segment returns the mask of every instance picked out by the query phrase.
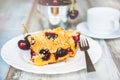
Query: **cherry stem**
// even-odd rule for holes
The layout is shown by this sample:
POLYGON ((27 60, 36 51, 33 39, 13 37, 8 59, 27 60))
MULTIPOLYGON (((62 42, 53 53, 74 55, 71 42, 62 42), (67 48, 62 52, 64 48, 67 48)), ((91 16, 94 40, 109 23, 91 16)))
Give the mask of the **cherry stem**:
POLYGON ((75 10, 75 2, 76 1, 72 0, 72 10, 75 10))
POLYGON ((24 24, 22 24, 22 32, 25 37, 25 34, 28 34, 28 30, 26 28, 24 24))

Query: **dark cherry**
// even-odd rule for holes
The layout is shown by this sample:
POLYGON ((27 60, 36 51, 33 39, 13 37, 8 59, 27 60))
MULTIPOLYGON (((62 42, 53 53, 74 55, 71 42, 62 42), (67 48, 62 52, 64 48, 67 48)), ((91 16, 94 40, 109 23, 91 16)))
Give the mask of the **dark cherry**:
POLYGON ((58 34, 53 33, 49 32, 47 32, 46 31, 45 36, 47 36, 48 39, 52 39, 50 38, 54 39, 58 37, 58 34))
POLYGON ((75 42, 79 42, 79 36, 72 36, 72 37, 75 42))
POLYGON ((23 39, 26 39, 24 40, 28 43, 29 47, 31 42, 31 45, 34 45, 35 43, 35 41, 33 37, 31 39, 30 43, 29 43, 28 38, 30 36, 32 36, 30 34, 28 35, 23 39))
POLYGON ((23 40, 19 40, 18 43, 18 47, 23 50, 27 50, 31 48, 30 47, 27 41, 23 40))
POLYGON ((72 36, 73 39, 75 43, 75 49, 77 46, 78 41, 79 43, 79 35, 77 36, 72 36))
POLYGON ((50 53, 48 49, 41 49, 39 53, 39 54, 43 54, 44 56, 41 58, 44 60, 48 60, 50 57, 50 53))
POLYGON ((70 10, 68 11, 68 15, 71 19, 75 19, 78 15, 79 14, 78 10, 70 10))
POLYGON ((46 54, 50 53, 48 49, 41 49, 39 53, 40 54, 46 54))
POLYGON ((27 41, 28 41, 28 37, 31 35, 29 34, 23 38, 27 41))
POLYGON ((31 34, 27 35, 24 39, 27 43, 29 48, 30 48, 30 44, 28 40, 28 38, 30 35, 31 34))
POLYGON ((66 55, 68 52, 68 51, 69 50, 60 48, 56 51, 55 56, 57 60, 59 58, 57 57, 62 57, 66 55))
POLYGON ((23 38, 27 41, 28 41, 28 37, 32 35, 29 34, 23 38))
POLYGON ((48 60, 50 57, 50 52, 49 54, 45 54, 44 57, 41 58, 44 60, 48 60))

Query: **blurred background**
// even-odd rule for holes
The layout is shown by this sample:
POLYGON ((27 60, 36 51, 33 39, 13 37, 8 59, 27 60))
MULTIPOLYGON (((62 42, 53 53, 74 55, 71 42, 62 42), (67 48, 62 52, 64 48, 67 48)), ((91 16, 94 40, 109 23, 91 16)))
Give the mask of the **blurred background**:
MULTIPOLYGON (((38 4, 39 0, 0 0, 0 50, 4 44, 9 40, 16 36, 21 35, 21 24, 24 24, 28 27, 26 28, 30 31, 29 32, 39 31, 37 30, 43 29, 43 27, 41 27, 43 23, 41 23, 41 20, 45 18, 43 17, 47 17, 45 16, 41 16, 41 15, 44 10, 43 8, 42 10, 37 8, 41 6, 38 4)), ((119 4, 120 6, 120 0, 76 0, 75 9, 79 11, 79 13, 78 17, 73 20, 73 19, 68 18, 68 26, 74 29, 75 29, 75 26, 79 23, 86 20, 86 13, 88 8, 99 6, 106 6, 113 7, 119 9, 120 9, 119 4)), ((0 57, 0 80, 4 79, 3 78, 4 75, 4 78, 7 71, 8 71, 9 67, 0 57)), ((12 44, 11 45, 12 47, 12 44)))

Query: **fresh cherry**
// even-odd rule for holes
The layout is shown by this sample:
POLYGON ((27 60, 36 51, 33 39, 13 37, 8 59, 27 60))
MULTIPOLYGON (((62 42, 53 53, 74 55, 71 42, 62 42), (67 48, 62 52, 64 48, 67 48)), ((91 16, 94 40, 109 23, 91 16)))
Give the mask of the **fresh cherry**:
POLYGON ((29 48, 30 46, 30 44, 28 38, 30 35, 26 35, 28 36, 24 37, 24 39, 26 42, 29 48))
POLYGON ((19 40, 18 43, 18 47, 21 49, 26 50, 30 49, 30 46, 27 41, 23 40, 19 40))
POLYGON ((70 10, 68 11, 68 15, 71 19, 75 19, 78 15, 79 14, 78 10, 70 10))
POLYGON ((24 37, 25 41, 28 41, 28 37, 31 36, 30 34, 24 37))

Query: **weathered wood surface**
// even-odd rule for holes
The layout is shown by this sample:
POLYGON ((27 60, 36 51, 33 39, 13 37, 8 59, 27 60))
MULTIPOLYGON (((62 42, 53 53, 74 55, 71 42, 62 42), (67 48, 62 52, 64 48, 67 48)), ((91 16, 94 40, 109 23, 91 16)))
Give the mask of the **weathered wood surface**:
MULTIPOLYGON (((99 61, 99 62, 95 64, 96 72, 92 74, 88 74, 86 71, 86 69, 75 72, 65 74, 55 75, 36 74, 25 72, 14 68, 10 66, 7 76, 6 75, 5 80, 120 80, 120 71, 119 73, 120 67, 120 49, 119 47, 120 43, 120 39, 118 38, 119 39, 110 40, 106 40, 106 42, 103 40, 95 40, 99 42, 102 48, 104 53, 103 53, 102 57, 99 61), (107 45, 106 43, 107 41, 107 45)), ((17 33, 16 35, 20 34, 20 27, 21 23, 24 22, 26 23, 27 27, 29 30, 29 32, 40 30, 42 29, 40 21, 40 15, 37 10, 37 1, 32 5, 34 5, 32 9, 30 15, 29 12, 30 10, 26 11, 28 10, 24 9, 25 5, 27 9, 27 5, 25 4, 29 4, 29 1, 27 0, 26 3, 22 2, 20 3, 22 4, 14 3, 17 5, 10 5, 10 3, 7 3, 9 1, 6 1, 7 4, 3 1, 3 5, 1 8, 2 13, 0 13, 0 22, 5 28, 0 27, 0 31, 4 30, 9 32, 9 34, 2 32, 0 35, 3 39, 1 44, 5 43, 5 42, 14 36, 15 36, 15 33, 17 33), (3 7, 6 5, 9 6, 7 5, 9 4, 11 8, 5 7, 7 8, 3 7), (13 21, 15 22, 14 26, 17 26, 13 28, 13 21), (24 18, 22 22, 21 16, 24 18), (11 14, 16 16, 9 17, 11 16, 11 14), (20 14, 16 15, 16 13, 17 12, 20 14), (7 36, 10 36, 8 39, 7 36), (19 8, 20 10, 16 9, 19 8), (16 7, 13 6, 17 6, 18 7, 16 7), (7 19, 10 18, 10 20, 7 19), (2 36, 3 34, 4 36, 4 37, 2 36), (10 10, 11 9, 13 10, 10 10), (7 24, 9 25, 6 25, 7 24)), ((75 25, 83 21, 86 21, 86 16, 87 9, 91 8, 89 7, 104 6, 113 7, 118 9, 120 8, 119 3, 120 5, 120 0, 77 0, 76 9, 79 10, 79 16, 77 19, 73 20, 70 20, 69 18, 69 24, 73 26, 74 23, 74 27, 75 29, 75 25)))
POLYGON ((120 73, 120 39, 118 38, 119 39, 110 40, 106 40, 108 46, 110 51, 111 51, 112 54, 111 54, 115 63, 118 68, 118 69, 120 73), (114 47, 113 48, 113 46, 114 46, 114 47))

